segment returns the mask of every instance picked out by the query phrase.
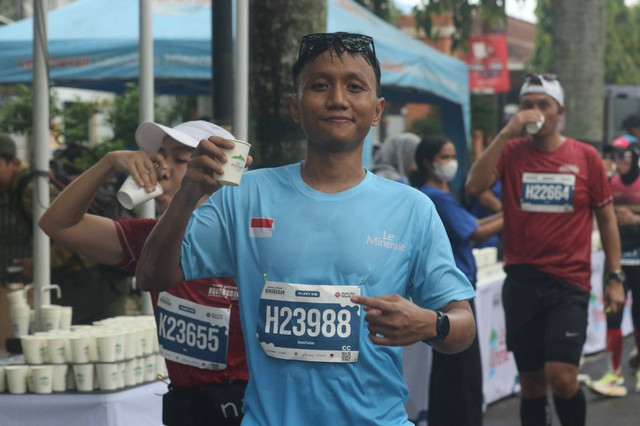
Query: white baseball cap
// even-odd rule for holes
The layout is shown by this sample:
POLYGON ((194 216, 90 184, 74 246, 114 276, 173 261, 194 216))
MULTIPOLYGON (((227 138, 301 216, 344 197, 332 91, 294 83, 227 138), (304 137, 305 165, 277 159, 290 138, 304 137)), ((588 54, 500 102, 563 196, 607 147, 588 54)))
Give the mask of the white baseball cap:
POLYGON ((143 150, 150 152, 157 152, 160 148, 165 137, 168 136, 185 145, 195 149, 202 139, 207 139, 211 136, 218 136, 227 139, 236 139, 232 134, 218 125, 201 120, 182 123, 172 128, 153 122, 147 122, 140 124, 136 131, 135 139, 139 147, 143 150))
POLYGON ((556 76, 552 74, 530 74, 525 77, 525 81, 521 88, 519 97, 521 98, 525 95, 531 93, 542 93, 551 97, 557 101, 560 106, 564 106, 564 92, 556 76))

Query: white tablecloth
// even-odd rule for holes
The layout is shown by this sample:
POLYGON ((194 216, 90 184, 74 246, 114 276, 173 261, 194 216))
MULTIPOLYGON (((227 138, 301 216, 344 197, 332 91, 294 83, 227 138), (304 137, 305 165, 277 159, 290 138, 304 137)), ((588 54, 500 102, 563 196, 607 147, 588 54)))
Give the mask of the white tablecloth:
MULTIPOLYGON (((492 274, 478 274, 486 277, 477 283, 477 293, 475 302, 479 342, 483 369, 483 390, 485 403, 489 404, 519 391, 519 385, 515 363, 512 353, 506 350, 506 334, 501 294, 503 282, 505 277, 504 273, 497 272, 494 264, 492 274)), ((409 399, 405 407, 411 420, 415 421, 417 425, 425 425, 428 406, 428 392, 431 363, 431 348, 422 342, 403 348, 404 377, 410 391, 409 399)), ((602 289, 602 281, 604 266, 604 255, 602 251, 592 252, 591 262, 592 266, 591 284, 592 290, 589 305, 589 322, 587 330, 587 339, 582 352, 589 354, 604 350, 606 346, 606 318, 603 312, 602 289)), ((622 327, 623 334, 627 335, 633 331, 633 327, 630 314, 631 299, 627 300, 622 327)))
POLYGON ((17 395, 7 394, 0 394, 0 425, 5 426, 121 426, 129 425, 142 426, 162 426, 162 396, 167 390, 167 385, 161 382, 154 382, 130 389, 111 393, 56 393, 44 395, 32 394, 17 395))

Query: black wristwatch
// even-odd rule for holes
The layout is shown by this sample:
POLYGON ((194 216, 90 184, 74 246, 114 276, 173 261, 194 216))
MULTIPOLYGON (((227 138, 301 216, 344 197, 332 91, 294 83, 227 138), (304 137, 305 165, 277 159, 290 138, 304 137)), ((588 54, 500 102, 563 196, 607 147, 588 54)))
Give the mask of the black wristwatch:
POLYGON ((437 336, 431 339, 425 340, 425 343, 430 344, 433 342, 444 340, 448 335, 450 330, 450 324, 448 316, 444 313, 440 311, 436 311, 437 316, 437 320, 436 325, 437 336))
POLYGON ((608 281, 610 279, 615 279, 621 283, 624 283, 626 279, 626 275, 622 269, 620 269, 615 271, 608 273, 607 277, 608 281))

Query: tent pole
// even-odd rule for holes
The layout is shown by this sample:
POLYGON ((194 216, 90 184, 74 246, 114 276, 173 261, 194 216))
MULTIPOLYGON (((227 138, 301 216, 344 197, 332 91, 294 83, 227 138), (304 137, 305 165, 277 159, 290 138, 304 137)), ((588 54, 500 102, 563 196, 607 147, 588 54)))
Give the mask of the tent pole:
POLYGON ((49 148, 49 94, 47 64, 48 53, 47 30, 47 16, 43 4, 43 0, 35 0, 34 5, 33 72, 33 158, 31 167, 35 174, 33 201, 33 247, 34 269, 34 303, 36 318, 36 329, 42 330, 41 315, 41 306, 50 304, 50 294, 43 289, 50 284, 50 239, 39 227, 37 223, 49 204, 49 181, 48 177, 50 153, 49 148))
POLYGON ((248 0, 237 0, 236 5, 236 46, 234 58, 234 67, 235 71, 234 86, 234 109, 233 126, 234 134, 238 139, 248 141, 248 97, 249 75, 249 4, 248 0))
MULTIPOLYGON (((140 0, 139 5, 139 72, 139 123, 150 121, 154 121, 154 79, 153 58, 154 54, 152 32, 152 4, 151 0, 140 0)), ((155 202, 151 200, 143 204, 141 208, 141 216, 147 218, 155 218, 155 202)), ((153 314, 152 306, 150 296, 148 292, 141 292, 142 314, 153 314)))

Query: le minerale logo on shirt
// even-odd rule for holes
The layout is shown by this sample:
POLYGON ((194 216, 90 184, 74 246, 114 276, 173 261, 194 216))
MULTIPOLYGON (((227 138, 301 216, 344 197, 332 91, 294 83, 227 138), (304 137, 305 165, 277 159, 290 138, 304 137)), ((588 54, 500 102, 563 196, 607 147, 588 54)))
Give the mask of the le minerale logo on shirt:
POLYGON ((406 245, 403 243, 395 241, 395 237, 394 234, 389 233, 384 229, 382 236, 377 236, 373 237, 372 235, 367 236, 367 244, 376 246, 388 249, 395 251, 399 251, 404 252, 406 249, 406 245))

